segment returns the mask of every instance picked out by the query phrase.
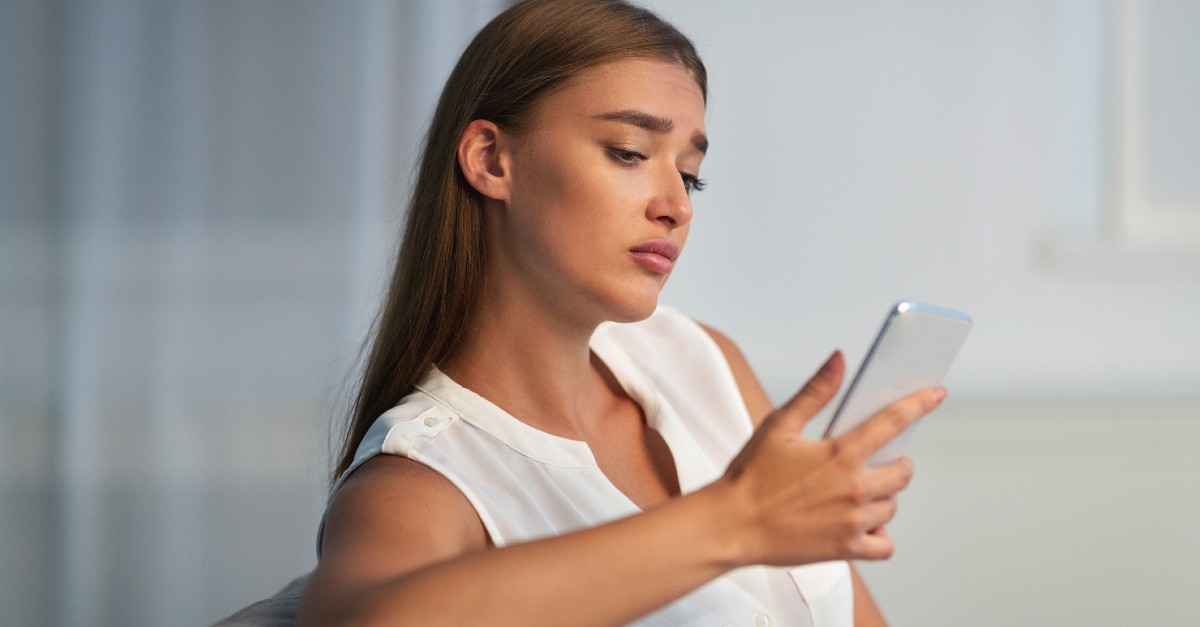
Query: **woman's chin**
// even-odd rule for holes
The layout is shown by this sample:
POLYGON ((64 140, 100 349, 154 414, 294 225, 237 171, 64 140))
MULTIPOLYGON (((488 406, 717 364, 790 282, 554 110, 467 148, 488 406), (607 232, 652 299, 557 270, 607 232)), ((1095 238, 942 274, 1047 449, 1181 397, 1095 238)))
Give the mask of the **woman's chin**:
POLYGON ((651 316, 658 307, 659 293, 655 289, 652 293, 634 294, 629 294, 618 306, 614 307, 611 316, 614 322, 635 322, 643 320, 651 316))

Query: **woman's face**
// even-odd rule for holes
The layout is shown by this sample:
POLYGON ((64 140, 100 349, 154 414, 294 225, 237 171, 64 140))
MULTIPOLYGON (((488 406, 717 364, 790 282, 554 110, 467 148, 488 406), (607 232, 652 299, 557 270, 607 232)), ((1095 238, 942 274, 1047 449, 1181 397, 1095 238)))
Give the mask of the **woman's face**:
POLYGON ((630 59, 607 64, 583 72, 564 88, 550 94, 538 105, 525 131, 509 147, 511 182, 507 202, 498 213, 489 214, 489 229, 494 229, 492 261, 505 277, 499 287, 513 295, 522 294, 545 301, 539 305, 562 309, 562 314, 590 319, 630 321, 644 318, 654 311, 660 289, 668 278, 686 239, 692 214, 690 194, 696 187, 707 143, 704 133, 704 99, 696 82, 682 65, 662 60, 630 59))

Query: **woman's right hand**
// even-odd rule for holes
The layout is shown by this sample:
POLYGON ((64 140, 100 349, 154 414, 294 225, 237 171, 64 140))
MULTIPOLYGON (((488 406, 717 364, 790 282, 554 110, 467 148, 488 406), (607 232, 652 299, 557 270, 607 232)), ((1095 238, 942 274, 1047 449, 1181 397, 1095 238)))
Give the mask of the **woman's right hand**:
POLYGON ((914 468, 907 456, 877 468, 866 465, 873 453, 922 416, 936 408, 946 396, 943 388, 924 389, 892 404, 854 430, 834 439, 808 440, 800 433, 809 420, 833 398, 840 386, 844 371, 844 358, 836 351, 795 397, 768 416, 718 482, 731 495, 742 564, 794 565, 844 559, 880 560, 892 556, 894 545, 884 526, 895 516, 898 493, 910 483, 914 468))

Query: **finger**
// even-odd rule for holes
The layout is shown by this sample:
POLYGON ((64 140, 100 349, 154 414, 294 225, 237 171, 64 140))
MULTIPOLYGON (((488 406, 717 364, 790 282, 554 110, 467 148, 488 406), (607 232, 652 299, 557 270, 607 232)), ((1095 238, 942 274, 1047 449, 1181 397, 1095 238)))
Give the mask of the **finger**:
POLYGON ((852 549, 854 559, 873 560, 882 560, 890 558, 894 553, 895 548, 893 540, 885 527, 881 526, 860 536, 852 549))
POLYGON ((840 350, 835 350, 820 368, 806 383, 797 394, 781 407, 778 413, 790 421, 794 421, 793 427, 801 428, 832 399, 840 388, 845 368, 844 358, 840 350))
POLYGON ((911 460, 906 457, 902 457, 892 462, 883 465, 866 469, 866 482, 868 489, 868 494, 875 498, 885 497, 894 495, 907 487, 912 480, 914 469, 911 460))
POLYGON ((873 416, 857 428, 841 437, 842 442, 846 447, 855 449, 868 457, 917 420, 937 407, 945 397, 946 389, 938 387, 919 391, 891 404, 873 416))
POLYGON ((898 509, 898 498, 894 494, 874 500, 865 506, 861 511, 861 528, 864 533, 874 533, 881 529, 893 519, 898 509))

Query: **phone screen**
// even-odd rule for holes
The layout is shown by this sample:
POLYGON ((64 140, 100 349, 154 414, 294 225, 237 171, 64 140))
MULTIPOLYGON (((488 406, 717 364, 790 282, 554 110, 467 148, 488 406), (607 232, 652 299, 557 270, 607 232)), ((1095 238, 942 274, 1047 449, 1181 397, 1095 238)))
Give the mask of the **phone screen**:
MULTIPOLYGON (((825 432, 825 437, 836 437, 850 431, 893 402, 919 390, 940 385, 972 326, 971 318, 962 312, 909 301, 902 301, 892 308, 866 356, 842 398, 825 432)), ((902 456, 915 424, 879 449, 869 461, 871 466, 890 462, 902 456)))

